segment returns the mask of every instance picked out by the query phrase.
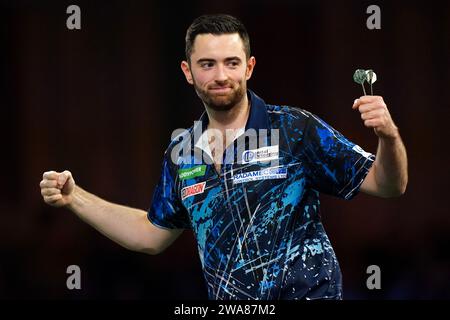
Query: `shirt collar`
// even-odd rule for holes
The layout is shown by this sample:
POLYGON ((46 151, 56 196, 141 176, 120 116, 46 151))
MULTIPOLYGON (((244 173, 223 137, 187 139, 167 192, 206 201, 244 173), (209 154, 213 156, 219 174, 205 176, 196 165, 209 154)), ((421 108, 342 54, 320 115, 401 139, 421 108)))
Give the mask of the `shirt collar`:
MULTIPOLYGON (((256 95, 252 90, 248 89, 247 93, 250 100, 250 111, 248 120, 245 127, 245 131, 249 129, 253 129, 258 132, 258 130, 263 129, 270 129, 269 121, 266 104, 263 99, 256 95)), ((198 122, 195 124, 193 132, 196 132, 196 130, 200 130, 200 124, 202 134, 195 142, 195 147, 204 150, 211 157, 211 153, 209 147, 208 138, 206 132, 207 127, 209 120, 206 110, 201 116, 198 122)), ((245 132, 240 132, 236 137, 243 133, 245 132)), ((195 134, 194 137, 195 140, 195 134)))
MULTIPOLYGON (((251 90, 248 88, 247 92, 250 102, 250 113, 244 130, 253 129, 257 130, 262 129, 270 129, 268 114, 266 105, 263 99, 262 99, 251 90)), ((209 119, 207 114, 205 110, 196 124, 202 126, 202 132, 206 131, 209 119)))
POLYGON ((268 114, 266 105, 263 99, 258 96, 252 91, 248 89, 248 93, 250 98, 251 104, 249 117, 247 121, 245 129, 253 129, 257 130, 262 129, 270 129, 268 114))

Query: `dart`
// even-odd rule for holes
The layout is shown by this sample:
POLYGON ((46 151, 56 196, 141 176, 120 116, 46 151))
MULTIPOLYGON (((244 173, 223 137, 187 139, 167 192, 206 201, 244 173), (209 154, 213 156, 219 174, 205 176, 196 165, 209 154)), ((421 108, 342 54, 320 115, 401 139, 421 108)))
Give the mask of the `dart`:
POLYGON ((366 80, 370 85, 371 96, 372 94, 373 96, 373 91, 372 87, 373 83, 375 83, 377 79, 376 73, 372 70, 368 69, 370 70, 366 70, 366 80))
POLYGON ((364 95, 366 95, 365 86, 364 88, 364 83, 367 79, 367 75, 365 70, 361 69, 358 69, 354 72, 353 79, 356 83, 361 84, 361 85, 363 89, 364 95))
POLYGON ((367 81, 370 85, 370 94, 373 95, 373 83, 375 83, 377 79, 376 73, 372 70, 371 69, 367 70, 361 69, 356 69, 353 75, 353 79, 356 83, 361 84, 361 85, 363 89, 364 95, 366 95, 366 91, 363 83, 367 81))

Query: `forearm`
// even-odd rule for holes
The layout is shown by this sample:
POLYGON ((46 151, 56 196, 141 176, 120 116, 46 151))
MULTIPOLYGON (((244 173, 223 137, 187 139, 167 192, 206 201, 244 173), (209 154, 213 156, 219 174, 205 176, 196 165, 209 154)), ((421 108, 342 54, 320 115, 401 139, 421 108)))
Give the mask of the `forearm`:
POLYGON ((405 192, 408 180, 407 161, 407 156, 405 147, 399 134, 397 134, 393 137, 387 138, 379 138, 378 147, 374 166, 375 180, 379 190, 382 190, 382 193, 387 196, 397 196, 401 195, 405 192))
POLYGON ((106 201, 84 190, 77 185, 72 195, 73 199, 68 208, 84 221, 93 227, 101 233, 117 243, 128 249, 136 251, 141 251, 143 246, 140 236, 143 228, 143 223, 145 223, 146 215, 145 211, 116 204, 106 201))

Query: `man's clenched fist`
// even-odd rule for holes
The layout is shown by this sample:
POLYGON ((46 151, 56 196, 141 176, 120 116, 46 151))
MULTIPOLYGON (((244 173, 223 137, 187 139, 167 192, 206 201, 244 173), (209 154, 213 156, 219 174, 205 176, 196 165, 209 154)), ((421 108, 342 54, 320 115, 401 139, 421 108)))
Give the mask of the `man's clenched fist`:
POLYGON ((75 187, 75 182, 72 176, 71 172, 66 170, 67 171, 61 172, 49 171, 44 173, 42 181, 40 183, 41 193, 45 202, 50 205, 58 207, 66 206, 72 202, 72 193, 75 187))
POLYGON ((361 117, 366 127, 373 128, 377 136, 381 138, 394 138, 398 137, 398 129, 394 123, 389 112, 387 107, 382 97, 380 96, 363 96, 354 101, 352 108, 354 109, 358 109, 361 114, 361 117))

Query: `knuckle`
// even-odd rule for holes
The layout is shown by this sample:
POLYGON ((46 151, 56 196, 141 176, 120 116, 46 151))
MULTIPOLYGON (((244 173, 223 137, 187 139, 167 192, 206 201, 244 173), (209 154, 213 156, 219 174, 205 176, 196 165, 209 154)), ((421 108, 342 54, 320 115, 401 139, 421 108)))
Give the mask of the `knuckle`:
POLYGON ((52 194, 53 195, 49 195, 45 198, 47 198, 47 202, 52 203, 56 202, 58 199, 58 195, 52 194))

